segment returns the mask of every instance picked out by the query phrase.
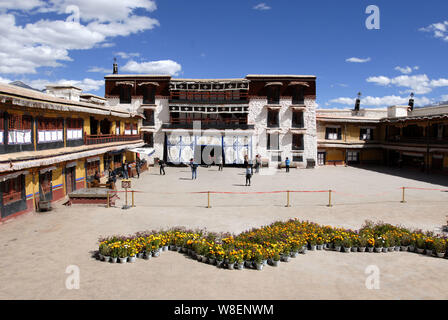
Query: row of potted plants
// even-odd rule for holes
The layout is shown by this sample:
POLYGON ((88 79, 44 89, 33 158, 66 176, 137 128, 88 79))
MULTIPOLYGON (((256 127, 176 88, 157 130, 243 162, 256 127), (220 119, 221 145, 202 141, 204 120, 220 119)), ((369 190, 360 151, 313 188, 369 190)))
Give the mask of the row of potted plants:
POLYGON ((225 233, 214 233, 203 230, 187 230, 183 228, 175 228, 167 230, 144 232, 131 236, 116 236, 100 239, 99 250, 100 259, 114 263, 135 262, 136 258, 149 259, 159 256, 162 251, 173 250, 187 254, 200 261, 221 267, 232 269, 255 268, 262 270, 263 266, 268 265, 277 266, 280 261, 288 262, 293 257, 308 250, 332 250, 341 252, 376 252, 409 251, 444 257, 447 249, 447 239, 421 230, 410 230, 400 226, 395 226, 381 222, 375 223, 367 221, 359 231, 319 225, 315 223, 294 219, 284 222, 276 222, 270 225, 250 230, 237 235, 225 233))

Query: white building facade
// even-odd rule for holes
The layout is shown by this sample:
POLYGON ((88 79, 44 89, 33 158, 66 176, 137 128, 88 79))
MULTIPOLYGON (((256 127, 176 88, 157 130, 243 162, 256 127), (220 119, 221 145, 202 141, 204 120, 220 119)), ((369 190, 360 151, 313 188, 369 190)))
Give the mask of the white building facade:
POLYGON ((143 115, 141 130, 147 146, 155 149, 154 157, 173 164, 186 163, 192 158, 201 163, 217 162, 221 161, 226 165, 240 165, 247 161, 254 161, 256 154, 260 155, 264 163, 284 163, 287 157, 297 167, 315 166, 317 156, 316 119, 316 77, 296 75, 251 75, 238 79, 173 79, 169 76, 149 75, 127 75, 113 74, 106 77, 106 98, 109 105, 118 107, 130 112, 136 112, 143 115))

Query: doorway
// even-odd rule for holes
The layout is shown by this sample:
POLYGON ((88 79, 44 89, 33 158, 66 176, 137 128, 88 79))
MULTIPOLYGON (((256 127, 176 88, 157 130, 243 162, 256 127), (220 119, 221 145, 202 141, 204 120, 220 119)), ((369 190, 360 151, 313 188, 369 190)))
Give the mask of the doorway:
POLYGON ((69 167, 65 169, 66 185, 66 194, 68 194, 76 190, 76 167, 69 167))
POLYGON ((320 166, 324 166, 326 162, 326 152, 318 152, 317 164, 320 166))

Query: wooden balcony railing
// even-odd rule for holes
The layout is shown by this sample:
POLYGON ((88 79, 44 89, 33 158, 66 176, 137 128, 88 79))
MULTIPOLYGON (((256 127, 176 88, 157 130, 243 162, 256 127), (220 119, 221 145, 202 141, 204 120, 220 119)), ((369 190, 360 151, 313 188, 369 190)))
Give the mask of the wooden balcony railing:
POLYGON ((255 125, 248 125, 246 119, 226 119, 222 120, 208 119, 197 120, 189 118, 172 118, 170 123, 164 123, 162 128, 171 129, 192 129, 195 121, 199 121, 201 124, 201 129, 223 129, 221 130, 230 129, 253 129, 255 125))
POLYGON ((140 140, 141 136, 139 134, 135 135, 85 135, 84 142, 85 145, 91 145, 108 143, 115 142, 123 142, 140 140))

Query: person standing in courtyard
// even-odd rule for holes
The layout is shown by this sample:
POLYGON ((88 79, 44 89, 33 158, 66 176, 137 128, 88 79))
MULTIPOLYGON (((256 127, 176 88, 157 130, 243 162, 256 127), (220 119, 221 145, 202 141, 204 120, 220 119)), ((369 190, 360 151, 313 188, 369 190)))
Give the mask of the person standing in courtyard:
POLYGON ((136 165, 136 170, 137 176, 139 179, 140 175, 140 162, 137 158, 136 165))
POLYGON ((285 164, 286 168, 286 172, 289 172, 290 166, 290 161, 288 157, 286 157, 285 164))
POLYGON ((256 156, 255 163, 255 169, 256 169, 255 173, 259 173, 262 163, 261 162, 261 157, 258 153, 256 156))
POLYGON ((158 162, 160 169, 160 175, 162 175, 162 172, 164 176, 165 174, 165 162, 161 159, 160 158, 158 162))
POLYGON ((218 171, 222 171, 223 169, 223 160, 221 155, 220 155, 216 157, 216 163, 218 166, 218 171))
POLYGON ((246 168, 246 186, 250 186, 251 185, 252 169, 250 165, 247 165, 246 168))
POLYGON ((123 179, 127 179, 129 178, 128 173, 128 166, 126 162, 123 162, 122 165, 122 173, 123 179))
POLYGON ((198 164, 194 162, 193 158, 191 158, 190 161, 190 165, 192 173, 192 180, 195 179, 197 179, 197 172, 198 164))

